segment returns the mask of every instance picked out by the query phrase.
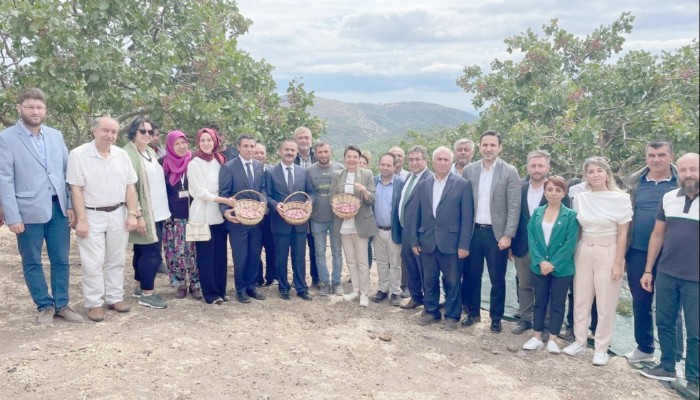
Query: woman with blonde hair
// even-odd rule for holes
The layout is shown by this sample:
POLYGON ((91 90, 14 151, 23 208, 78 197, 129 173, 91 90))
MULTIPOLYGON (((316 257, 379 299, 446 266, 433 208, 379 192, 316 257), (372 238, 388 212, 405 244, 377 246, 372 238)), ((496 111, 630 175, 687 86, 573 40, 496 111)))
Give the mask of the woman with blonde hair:
POLYGON ((608 363, 607 351, 612 337, 616 316, 616 312, 624 269, 624 259, 628 232, 633 213, 630 197, 618 188, 607 160, 602 157, 590 157, 583 164, 586 190, 576 196, 574 207, 582 232, 575 255, 576 273, 574 279, 574 325, 575 341, 563 350, 567 355, 575 356, 585 351, 592 303, 595 298, 598 317, 598 324, 595 333, 595 349, 592 364, 602 366, 608 363))

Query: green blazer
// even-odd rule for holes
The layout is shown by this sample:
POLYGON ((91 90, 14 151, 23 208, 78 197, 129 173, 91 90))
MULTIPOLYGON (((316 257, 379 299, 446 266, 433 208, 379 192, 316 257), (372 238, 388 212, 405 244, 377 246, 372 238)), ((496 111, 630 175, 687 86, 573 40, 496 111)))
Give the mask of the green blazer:
MULTIPOLYGON (((142 164, 142 159, 135 145, 130 140, 123 148, 128 155, 136 172, 138 180, 135 185, 137 196, 137 209, 140 209, 146 225, 146 230, 145 234, 141 234, 135 230, 129 233, 129 243, 145 245, 157 242, 158 240, 153 212, 151 208, 150 189, 146 172, 142 164)), ((146 148, 151 157, 157 159, 156 153, 149 147, 146 148)))
POLYGON ((575 274, 574 254, 578 238, 579 228, 576 212, 562 205, 555 221, 550 238, 549 245, 545 244, 542 222, 547 205, 536 208, 528 224, 527 228, 532 272, 541 276, 540 263, 548 260, 554 267, 553 276, 558 277, 570 276, 575 274))
MULTIPOLYGON (((365 186, 370 194, 368 200, 364 200, 358 192, 353 194, 360 199, 361 206, 356 216, 354 217, 358 236, 363 238, 367 238, 376 235, 378 231, 372 207, 375 200, 375 184, 373 174, 371 170, 357 167, 355 182, 360 183, 365 186)), ((331 184, 331 195, 345 192, 345 186, 341 185, 347 181, 347 169, 334 171, 331 184)), ((334 223, 334 233, 339 234, 343 220, 335 216, 334 223)))

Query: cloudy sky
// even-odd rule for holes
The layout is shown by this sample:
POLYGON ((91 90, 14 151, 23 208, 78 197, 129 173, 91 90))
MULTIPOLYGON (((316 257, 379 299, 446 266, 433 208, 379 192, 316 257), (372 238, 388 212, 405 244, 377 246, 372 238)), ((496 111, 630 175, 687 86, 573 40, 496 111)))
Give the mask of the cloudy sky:
POLYGON ((301 78, 308 90, 313 90, 318 96, 352 102, 386 103, 400 101, 426 101, 473 112, 469 97, 454 84, 464 66, 477 64, 487 71, 490 60, 514 57, 505 52, 504 39, 518 34, 530 28, 539 33, 543 24, 553 18, 559 19, 559 27, 583 37, 601 25, 608 25, 626 11, 631 11, 636 18, 632 34, 627 36, 624 51, 644 49, 657 54, 689 43, 698 36, 699 5, 697 0, 630 0, 578 2, 558 0, 440 0, 431 1, 397 0, 238 0, 241 14, 255 22, 249 32, 239 39, 239 47, 258 59, 263 58, 275 66, 274 77, 281 91, 285 90, 289 81, 296 77, 301 78))

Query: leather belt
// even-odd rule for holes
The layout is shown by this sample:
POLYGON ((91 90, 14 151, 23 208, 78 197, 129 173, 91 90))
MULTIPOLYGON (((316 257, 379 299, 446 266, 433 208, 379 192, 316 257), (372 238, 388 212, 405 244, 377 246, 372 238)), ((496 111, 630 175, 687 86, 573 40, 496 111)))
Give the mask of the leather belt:
POLYGON ((378 226, 378 229, 386 231, 390 231, 391 229, 391 227, 389 226, 378 226))
POLYGON ((492 229, 492 225, 482 224, 475 223, 475 228, 482 230, 490 230, 492 229))
POLYGON ((122 203, 117 204, 112 206, 100 207, 85 207, 86 209, 95 211, 110 212, 114 211, 118 209, 124 205, 123 201, 122 203))

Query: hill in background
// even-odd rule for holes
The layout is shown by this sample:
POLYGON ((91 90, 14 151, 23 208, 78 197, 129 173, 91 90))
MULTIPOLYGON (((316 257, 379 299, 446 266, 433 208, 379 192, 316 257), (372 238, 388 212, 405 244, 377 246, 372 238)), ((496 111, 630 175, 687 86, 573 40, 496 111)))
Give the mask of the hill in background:
MULTIPOLYGON (((408 130, 413 130, 419 132, 428 132, 439 129, 456 127, 463 123, 474 121, 478 117, 467 112, 431 103, 421 102, 405 102, 381 104, 359 103, 348 103, 336 100, 315 97, 313 106, 306 110, 311 114, 320 118, 327 123, 327 135, 323 138, 336 148, 340 148, 348 144, 355 144, 364 149, 369 149, 376 154, 387 149, 401 141, 408 130)), ((339 158, 337 153, 335 158, 339 158)))

